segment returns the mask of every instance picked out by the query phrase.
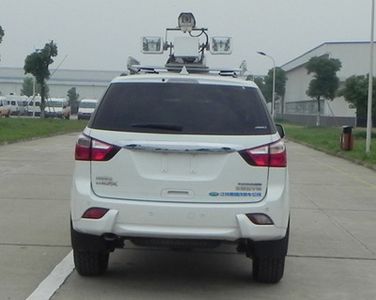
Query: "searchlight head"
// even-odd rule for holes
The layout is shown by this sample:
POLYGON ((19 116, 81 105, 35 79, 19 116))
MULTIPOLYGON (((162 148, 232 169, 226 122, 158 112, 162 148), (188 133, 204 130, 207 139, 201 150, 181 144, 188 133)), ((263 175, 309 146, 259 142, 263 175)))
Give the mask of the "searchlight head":
POLYGON ((184 12, 180 14, 178 18, 178 26, 182 32, 191 32, 194 27, 195 29, 196 23, 195 19, 192 13, 188 12, 184 12))

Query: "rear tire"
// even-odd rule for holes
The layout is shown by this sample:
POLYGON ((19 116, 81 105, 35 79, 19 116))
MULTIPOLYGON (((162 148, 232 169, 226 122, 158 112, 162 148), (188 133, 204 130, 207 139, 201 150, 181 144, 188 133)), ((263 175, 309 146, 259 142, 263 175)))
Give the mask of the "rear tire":
POLYGON ((109 258, 109 252, 97 252, 83 251, 73 250, 74 259, 74 263, 77 271, 80 275, 85 276, 95 276, 102 275, 107 270, 109 258))
POLYGON ((277 258, 269 257, 265 257, 253 258, 253 276, 256 281, 264 283, 278 283, 283 276, 285 261, 285 256, 277 258))
POLYGON ((282 240, 259 242, 252 246, 253 249, 248 249, 248 253, 251 254, 253 262, 253 276, 254 280, 259 282, 266 283, 276 283, 280 281, 284 274, 285 260, 286 254, 287 256, 289 237, 289 225, 288 225, 285 236, 282 240))

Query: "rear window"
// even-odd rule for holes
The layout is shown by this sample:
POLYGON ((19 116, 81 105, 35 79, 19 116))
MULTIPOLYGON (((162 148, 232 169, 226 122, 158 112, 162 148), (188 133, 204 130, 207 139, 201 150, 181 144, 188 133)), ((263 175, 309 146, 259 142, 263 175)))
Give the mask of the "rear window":
POLYGON ((112 83, 100 103, 95 115, 90 122, 89 127, 96 129, 120 131, 177 134, 204 134, 227 135, 262 135, 274 132, 274 128, 267 112, 264 102, 257 89, 250 87, 200 84, 184 83, 165 83, 112 83))
POLYGON ((94 108, 94 109, 96 108, 96 104, 98 103, 94 102, 83 102, 81 101, 79 105, 80 108, 94 108))

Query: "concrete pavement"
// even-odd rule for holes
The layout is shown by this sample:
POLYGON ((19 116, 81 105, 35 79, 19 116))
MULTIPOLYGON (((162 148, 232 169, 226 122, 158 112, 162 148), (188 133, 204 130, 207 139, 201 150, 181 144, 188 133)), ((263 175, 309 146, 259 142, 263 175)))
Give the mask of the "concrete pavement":
POLYGON ((72 134, 1 146, 0 147, 0 275, 0 299, 25 299, 64 257, 70 250, 69 227, 69 197, 73 164, 73 156, 74 142, 76 134, 72 134))
MULTIPOLYGON (((376 172, 337 158, 318 152, 297 144, 288 142, 291 189, 291 239, 284 277, 278 285, 262 285, 252 281, 252 269, 250 260, 225 246, 214 253, 199 251, 189 253, 142 249, 129 246, 112 254, 108 273, 104 277, 92 278, 82 278, 74 271, 51 299, 236 299, 374 299, 376 291, 376 172)), ((66 135, 0 147, 0 204, 0 224, 2 229, 0 233, 0 299, 25 299, 63 258, 69 251, 69 192, 73 162, 73 151, 75 135, 66 135)))

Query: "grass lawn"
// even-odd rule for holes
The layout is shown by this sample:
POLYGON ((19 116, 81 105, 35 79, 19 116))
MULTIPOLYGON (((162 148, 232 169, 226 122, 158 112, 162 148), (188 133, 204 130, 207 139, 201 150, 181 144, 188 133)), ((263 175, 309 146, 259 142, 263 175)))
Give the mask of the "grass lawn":
POLYGON ((372 138, 371 151, 369 155, 366 155, 365 150, 366 134, 366 130, 362 128, 357 128, 353 129, 354 147, 352 151, 345 151, 340 149, 340 137, 342 132, 342 128, 306 127, 298 125, 284 124, 287 138, 294 141, 308 145, 312 148, 355 161, 376 168, 376 131, 374 130, 372 134, 372 138))
POLYGON ((82 130, 87 125, 87 121, 51 119, 27 118, 0 118, 0 144, 15 142, 21 140, 25 140, 37 137, 44 137, 54 135, 67 133, 72 132, 78 132, 82 130))

